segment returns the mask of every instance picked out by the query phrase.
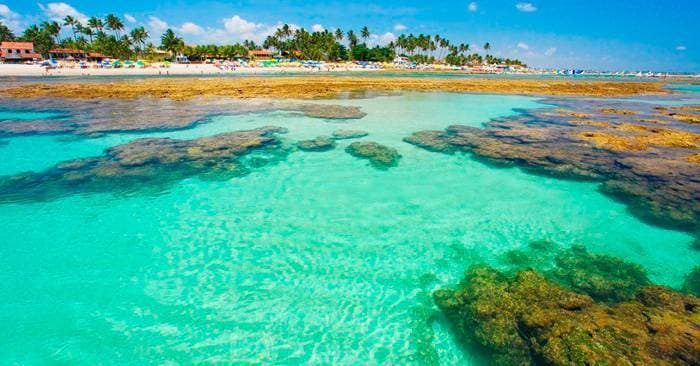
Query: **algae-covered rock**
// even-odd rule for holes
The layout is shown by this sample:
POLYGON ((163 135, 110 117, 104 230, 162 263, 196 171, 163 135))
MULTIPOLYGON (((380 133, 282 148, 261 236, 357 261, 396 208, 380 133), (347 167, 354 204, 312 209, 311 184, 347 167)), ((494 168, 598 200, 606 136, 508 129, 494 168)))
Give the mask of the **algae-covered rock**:
POLYGON ((700 296, 700 266, 696 266, 691 272, 686 275, 682 290, 695 296, 700 296))
POLYGON ((380 169, 385 169, 396 166, 401 156, 395 149, 373 142, 357 141, 349 145, 346 149, 348 153, 356 157, 368 159, 373 167, 380 169))
POLYGON ((280 142, 276 134, 287 132, 284 128, 269 126, 245 131, 237 131, 190 140, 180 140, 168 138, 142 138, 106 150, 102 156, 65 161, 42 172, 24 173, 12 176, 0 177, 0 203, 33 200, 49 200, 76 193, 105 192, 131 192, 135 190, 158 189, 174 182, 194 176, 217 180, 228 179, 246 172, 241 163, 244 158, 255 152, 261 153, 267 150, 280 150, 280 142))
POLYGON ((438 131, 418 131, 403 139, 403 141, 431 151, 446 153, 453 153, 454 149, 444 137, 444 132, 438 131))
POLYGON ((332 133, 332 138, 336 140, 351 139, 360 138, 368 136, 369 134, 368 132, 360 130, 337 130, 332 133))
POLYGON ((314 139, 299 141, 296 146, 301 150, 306 151, 326 151, 331 150, 335 148, 335 142, 331 138, 324 136, 320 136, 314 139))
POLYGON ((577 292, 587 294, 597 301, 614 302, 632 299, 639 289, 650 284, 645 270, 639 265, 626 262, 618 258, 606 255, 589 253, 583 246, 575 246, 570 249, 562 251, 555 258, 555 268, 547 273, 547 277, 577 292))
POLYGON ((700 363, 700 300, 693 296, 686 296, 660 286, 645 287, 638 292, 635 299, 612 306, 595 302, 589 296, 573 292, 558 285, 533 270, 522 271, 511 277, 485 266, 475 266, 468 270, 464 279, 456 289, 445 289, 434 292, 434 299, 450 321, 458 337, 465 342, 478 344, 489 349, 493 354, 493 363, 507 365, 551 364, 556 365, 604 365, 661 364, 694 365, 700 363))

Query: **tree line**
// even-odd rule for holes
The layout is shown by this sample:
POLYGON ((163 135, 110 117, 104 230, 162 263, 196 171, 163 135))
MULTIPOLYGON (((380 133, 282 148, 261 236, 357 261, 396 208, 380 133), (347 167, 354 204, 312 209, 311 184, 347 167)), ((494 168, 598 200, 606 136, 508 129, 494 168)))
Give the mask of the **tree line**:
POLYGON ((136 57, 153 56, 157 48, 174 54, 181 53, 193 60, 202 60, 208 58, 233 58, 247 56, 249 50, 263 48, 278 52, 283 56, 305 60, 334 61, 356 60, 361 61, 391 62, 398 56, 402 56, 415 63, 433 63, 441 61, 451 65, 478 65, 486 63, 493 64, 524 65, 521 61, 499 58, 489 54, 491 43, 485 43, 481 48, 484 52, 483 56, 468 44, 457 44, 439 35, 402 35, 383 46, 377 44, 369 46, 372 34, 366 25, 357 34, 353 29, 346 32, 340 29, 309 32, 303 28, 294 28, 285 23, 259 45, 252 41, 226 45, 206 45, 188 46, 172 29, 168 29, 160 36, 160 46, 149 42, 150 34, 144 27, 134 28, 127 32, 122 20, 113 13, 103 18, 92 17, 84 24, 72 16, 66 16, 62 22, 48 21, 28 27, 18 38, 4 25, 0 22, 0 41, 15 40, 33 42, 36 51, 46 57, 51 48, 71 48, 100 53, 114 57, 126 59, 136 57), (70 29, 69 37, 59 38, 63 29, 70 29))

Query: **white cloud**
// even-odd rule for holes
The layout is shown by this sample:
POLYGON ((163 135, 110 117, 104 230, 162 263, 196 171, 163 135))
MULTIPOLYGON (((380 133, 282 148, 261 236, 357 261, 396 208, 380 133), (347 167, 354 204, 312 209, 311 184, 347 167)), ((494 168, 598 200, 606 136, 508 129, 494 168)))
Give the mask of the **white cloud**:
POLYGON ((680 45, 676 47, 676 50, 680 51, 684 51, 687 50, 686 46, 682 45, 680 45))
POLYGON ((66 16, 71 16, 78 20, 82 23, 87 23, 88 18, 85 14, 81 13, 71 6, 63 2, 58 3, 38 4, 43 13, 50 19, 61 23, 66 16))
POLYGON ((408 28, 404 24, 398 23, 394 25, 394 30, 398 32, 402 32, 406 30, 408 28))
POLYGON ((391 42, 395 41, 397 38, 395 34, 391 32, 387 32, 385 33, 380 35, 372 34, 370 36, 370 40, 372 40, 368 43, 373 43, 377 45, 383 46, 386 45, 391 42))
POLYGON ((151 29, 154 33, 159 34, 163 32, 167 29, 169 28, 168 24, 164 21, 154 16, 150 16, 149 19, 148 24, 151 29))
POLYGON ((313 32, 321 32, 325 31, 325 28, 320 24, 313 24, 311 28, 313 32))
POLYGON ((257 24, 246 20, 237 15, 236 15, 223 21, 226 30, 233 34, 245 34, 253 32, 257 29, 263 26, 262 24, 257 24))
POLYGON ((198 25, 194 23, 190 22, 186 22, 182 24, 182 25, 179 29, 180 32, 187 35, 199 35, 204 33, 204 29, 198 25))
POLYGON ((136 23, 137 21, 135 17, 129 14, 124 14, 124 18, 125 18, 127 22, 132 23, 136 23))
POLYGON ((6 5, 0 3, 0 21, 12 30, 16 32, 20 32, 20 16, 18 13, 14 12, 6 5))
POLYGON ((16 13, 11 10, 7 5, 1 4, 0 5, 0 17, 4 18, 9 19, 19 18, 19 14, 16 13))
POLYGON ((471 12, 476 12, 478 9, 478 4, 475 2, 470 2, 468 6, 468 10, 471 12))
MULTIPOLYGON (((268 25, 261 23, 257 23, 244 19, 237 15, 232 16, 234 17, 223 19, 224 29, 217 29, 211 30, 211 34, 206 38, 211 41, 220 42, 226 42, 248 40, 259 42, 263 41, 266 37, 273 34, 277 28, 282 27, 281 23, 273 25, 268 25)), ((290 28, 295 31, 299 27, 294 24, 289 24, 290 28)))
POLYGON ((531 3, 517 3, 515 6, 519 11, 524 12, 534 12, 538 9, 531 3))
POLYGON ((547 56, 552 56, 556 53, 557 49, 558 48, 552 47, 545 50, 544 55, 547 56))
POLYGON ((519 42, 517 45, 517 47, 524 50, 528 50, 529 49, 529 45, 523 42, 519 42))

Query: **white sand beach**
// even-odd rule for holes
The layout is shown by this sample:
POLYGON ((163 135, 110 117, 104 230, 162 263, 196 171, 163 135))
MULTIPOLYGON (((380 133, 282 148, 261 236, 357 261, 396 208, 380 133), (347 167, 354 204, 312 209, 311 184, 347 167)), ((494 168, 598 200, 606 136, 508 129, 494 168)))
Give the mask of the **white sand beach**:
POLYGON ((288 67, 252 67, 248 66, 232 68, 221 68, 211 64, 172 64, 167 67, 155 65, 142 68, 100 68, 92 67, 84 69, 77 67, 66 66, 49 70, 39 65, 11 64, 0 64, 0 77, 5 76, 90 76, 165 75, 188 75, 192 76, 201 75, 259 74, 282 73, 313 73, 324 72, 375 71, 380 70, 375 68, 363 68, 356 65, 337 65, 331 64, 317 68, 286 66, 288 67))

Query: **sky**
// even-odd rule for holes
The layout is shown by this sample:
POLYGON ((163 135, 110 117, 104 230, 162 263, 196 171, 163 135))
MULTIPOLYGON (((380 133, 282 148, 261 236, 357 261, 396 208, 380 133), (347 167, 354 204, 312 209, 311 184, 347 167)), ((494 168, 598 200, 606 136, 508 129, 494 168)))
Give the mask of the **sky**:
POLYGON ((341 28, 345 31, 353 28, 357 33, 365 24, 373 34, 371 43, 384 44, 403 33, 441 35, 456 43, 467 43, 477 50, 487 41, 493 46, 490 53, 503 57, 518 58, 535 67, 610 70, 644 70, 700 73, 700 0, 583 0, 579 1, 549 0, 450 1, 434 0, 373 1, 243 0, 222 1, 202 0, 151 1, 135 0, 106 1, 70 0, 66 2, 36 2, 32 0, 0 0, 0 21, 19 34, 27 26, 48 19, 61 19, 68 14, 80 19, 112 13, 121 17, 127 28, 143 26, 150 32, 155 43, 164 30, 170 27, 189 44, 230 43, 250 39, 260 42, 278 26, 285 23, 312 30, 341 28))

